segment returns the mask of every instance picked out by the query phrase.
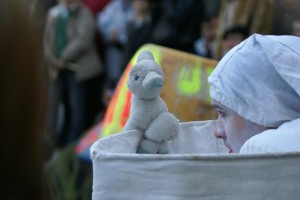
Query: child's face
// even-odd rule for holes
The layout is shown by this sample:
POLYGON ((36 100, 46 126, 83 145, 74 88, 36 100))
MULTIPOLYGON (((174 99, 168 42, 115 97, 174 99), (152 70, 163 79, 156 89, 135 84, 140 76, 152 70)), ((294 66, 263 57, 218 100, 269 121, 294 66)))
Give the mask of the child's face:
POLYGON ((225 145, 229 150, 230 153, 238 153, 243 145, 249 138, 266 130, 266 128, 262 126, 249 121, 244 118, 225 106, 214 100, 212 100, 212 107, 214 107, 218 113, 218 118, 215 127, 214 133, 215 137, 223 139, 225 145))

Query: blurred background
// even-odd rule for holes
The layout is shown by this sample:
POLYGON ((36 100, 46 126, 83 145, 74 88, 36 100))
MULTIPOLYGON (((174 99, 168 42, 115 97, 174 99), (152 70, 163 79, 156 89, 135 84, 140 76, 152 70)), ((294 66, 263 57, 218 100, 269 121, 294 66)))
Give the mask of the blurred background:
MULTIPOLYGON (((136 52, 144 45, 150 43, 158 46, 158 48, 175 50, 184 57, 177 56, 183 60, 191 56, 198 56, 194 58, 209 59, 213 66, 233 47, 254 33, 280 35, 291 35, 300 36, 300 1, 295 0, 94 0, 0 0, 0 34, 1 92, 1 150, 2 156, 1 171, 5 187, 1 189, 1 198, 6 199, 47 199, 64 200, 91 199, 92 183, 92 165, 88 153, 90 145, 99 138, 115 133, 115 130, 121 130, 122 126, 102 134, 103 122, 114 97, 116 101, 123 102, 128 97, 116 94, 125 86, 121 81, 132 64, 136 52)), ((171 57, 175 55, 162 49, 161 54, 165 54, 164 70, 177 64, 171 57)), ((186 121, 211 119, 215 115, 197 116, 190 118, 180 117, 180 109, 177 116, 181 121, 186 121)), ((199 108, 203 107, 200 100, 199 108)), ((196 77, 197 71, 192 71, 196 77)), ((186 107, 179 107, 184 111, 186 107)), ((175 95, 174 102, 178 100, 175 95)))

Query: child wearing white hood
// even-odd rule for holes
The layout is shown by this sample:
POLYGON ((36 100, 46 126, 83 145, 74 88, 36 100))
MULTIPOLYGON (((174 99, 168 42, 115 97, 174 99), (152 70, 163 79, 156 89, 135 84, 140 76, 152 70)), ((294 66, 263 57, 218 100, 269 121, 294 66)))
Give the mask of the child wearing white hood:
POLYGON ((254 34, 228 52, 219 63, 207 81, 211 84, 210 93, 212 100, 212 105, 218 112, 218 118, 214 132, 215 136, 224 140, 226 146, 234 153, 263 153, 286 152, 300 151, 300 38, 293 36, 266 36, 254 34))

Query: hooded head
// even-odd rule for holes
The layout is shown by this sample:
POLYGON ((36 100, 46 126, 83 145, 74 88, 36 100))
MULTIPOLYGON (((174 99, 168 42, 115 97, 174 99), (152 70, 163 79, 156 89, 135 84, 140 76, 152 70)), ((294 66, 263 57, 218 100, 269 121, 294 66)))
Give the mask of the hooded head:
POLYGON ((276 128, 285 122, 300 118, 300 38, 293 36, 266 36, 254 34, 231 50, 224 56, 208 79, 210 86, 210 92, 211 98, 235 112, 246 119, 257 124, 265 127, 276 128))
POLYGON ((146 99, 152 99, 158 97, 160 94, 161 89, 164 83, 164 74, 162 69, 155 61, 152 55, 149 51, 145 50, 139 54, 136 65, 133 67, 130 73, 127 83, 129 89, 133 94, 138 96, 139 98, 146 99))

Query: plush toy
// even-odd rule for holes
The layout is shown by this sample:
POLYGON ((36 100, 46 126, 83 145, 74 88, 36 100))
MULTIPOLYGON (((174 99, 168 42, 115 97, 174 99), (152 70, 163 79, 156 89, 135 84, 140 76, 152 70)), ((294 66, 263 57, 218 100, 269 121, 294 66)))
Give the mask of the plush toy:
POLYGON ((152 55, 149 51, 145 50, 140 53, 136 64, 131 70, 127 84, 129 90, 133 93, 131 103, 130 115, 128 120, 124 127, 123 131, 131 130, 142 131, 143 137, 138 148, 137 153, 149 153, 153 154, 160 153, 168 153, 167 142, 169 140, 175 139, 178 133, 179 127, 179 121, 174 115, 170 113, 164 101, 160 97, 160 92, 164 83, 164 74, 162 69, 154 60, 152 55))

